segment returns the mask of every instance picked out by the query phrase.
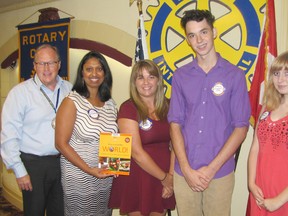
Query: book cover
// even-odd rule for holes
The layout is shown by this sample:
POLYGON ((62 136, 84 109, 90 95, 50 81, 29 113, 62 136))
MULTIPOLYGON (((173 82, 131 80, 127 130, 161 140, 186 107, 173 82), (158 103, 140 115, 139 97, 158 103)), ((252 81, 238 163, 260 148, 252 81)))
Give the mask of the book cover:
POLYGON ((110 133, 106 133, 102 132, 101 134, 100 132, 99 155, 99 163, 98 167, 101 168, 105 168, 104 173, 111 174, 125 175, 129 175, 130 171, 131 150, 132 136, 131 134, 115 133, 117 134, 110 133))

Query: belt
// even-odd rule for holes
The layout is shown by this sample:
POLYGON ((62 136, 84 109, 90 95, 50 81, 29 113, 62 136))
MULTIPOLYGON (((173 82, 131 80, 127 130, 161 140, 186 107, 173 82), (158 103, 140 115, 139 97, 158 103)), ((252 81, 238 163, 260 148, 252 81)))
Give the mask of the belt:
POLYGON ((37 159, 42 158, 60 158, 61 154, 59 153, 55 155, 45 155, 41 156, 33 154, 23 152, 19 151, 21 152, 21 156, 33 158, 39 158, 37 159))
POLYGON ((60 154, 52 155, 45 155, 44 158, 46 156, 47 157, 60 158, 61 154, 59 153, 60 154))

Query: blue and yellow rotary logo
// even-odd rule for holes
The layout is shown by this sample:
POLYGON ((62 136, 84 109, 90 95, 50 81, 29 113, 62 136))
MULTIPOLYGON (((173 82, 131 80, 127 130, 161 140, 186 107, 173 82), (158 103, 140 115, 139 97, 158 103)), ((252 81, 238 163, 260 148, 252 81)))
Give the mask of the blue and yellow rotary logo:
POLYGON ((165 85, 167 86, 166 95, 169 99, 171 91, 171 83, 174 71, 183 65, 193 60, 194 54, 191 48, 186 41, 184 30, 180 25, 180 21, 184 11, 194 9, 203 9, 210 10, 216 19, 215 24, 218 34, 215 43, 216 51, 229 61, 245 71, 247 80, 248 91, 249 90, 255 66, 264 15, 266 0, 221 0, 158 0, 156 5, 152 5, 148 6, 147 11, 148 18, 145 22, 145 28, 147 32, 147 43, 149 56, 160 68, 163 74, 165 85))

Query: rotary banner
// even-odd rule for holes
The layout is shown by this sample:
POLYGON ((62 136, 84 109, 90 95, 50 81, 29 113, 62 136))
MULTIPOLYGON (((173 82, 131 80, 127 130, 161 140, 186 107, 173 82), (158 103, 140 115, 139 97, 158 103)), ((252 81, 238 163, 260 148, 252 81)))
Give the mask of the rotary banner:
POLYGON ((34 56, 36 48, 42 44, 50 44, 58 48, 61 60, 61 68, 58 75, 67 81, 69 77, 68 72, 68 62, 70 30, 70 18, 66 18, 53 21, 37 23, 27 24, 18 26, 19 38, 19 43, 20 77, 21 82, 34 76, 35 70, 34 72, 33 66, 34 56))

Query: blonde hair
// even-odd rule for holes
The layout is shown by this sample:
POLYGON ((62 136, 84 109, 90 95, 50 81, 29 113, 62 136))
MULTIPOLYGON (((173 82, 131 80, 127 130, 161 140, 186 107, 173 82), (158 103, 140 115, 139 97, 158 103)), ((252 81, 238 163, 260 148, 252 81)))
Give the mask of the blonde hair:
POLYGON ((267 110, 270 111, 274 110, 275 109, 280 105, 283 95, 278 92, 274 85, 273 80, 274 73, 283 69, 288 70, 288 51, 287 51, 283 53, 276 58, 274 60, 271 65, 268 75, 268 79, 264 95, 264 106, 265 104, 267 110))
POLYGON ((149 74, 154 76, 158 78, 158 82, 157 87, 156 94, 154 102, 155 108, 155 113, 157 117, 161 120, 164 120, 167 116, 169 104, 168 106, 168 100, 169 99, 165 98, 164 91, 164 87, 162 73, 159 68, 153 61, 149 60, 140 60, 133 66, 132 71, 130 78, 130 97, 136 106, 138 111, 139 119, 143 121, 147 119, 149 115, 148 110, 148 108, 141 98, 135 84, 137 77, 141 74, 143 70, 146 70, 149 74))

